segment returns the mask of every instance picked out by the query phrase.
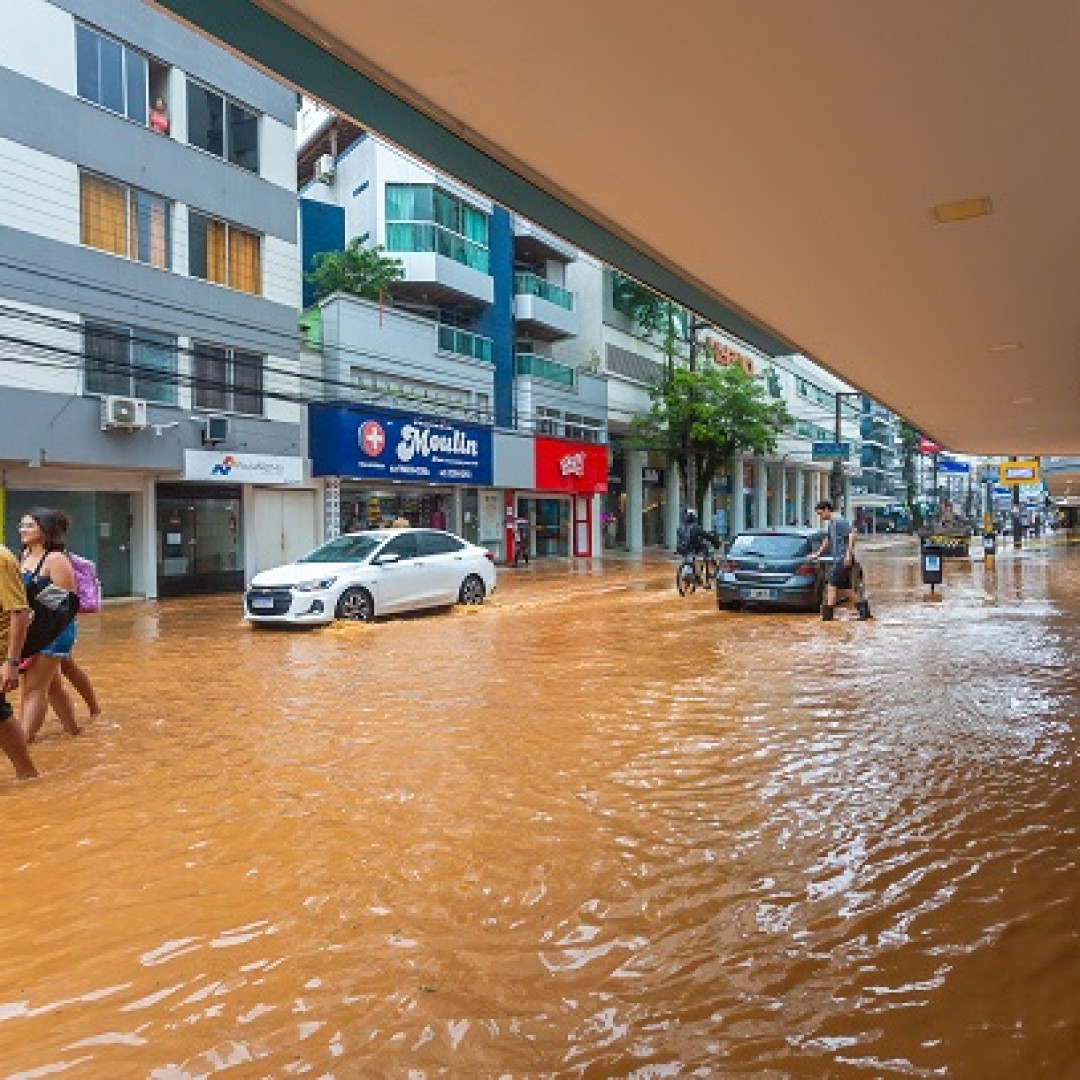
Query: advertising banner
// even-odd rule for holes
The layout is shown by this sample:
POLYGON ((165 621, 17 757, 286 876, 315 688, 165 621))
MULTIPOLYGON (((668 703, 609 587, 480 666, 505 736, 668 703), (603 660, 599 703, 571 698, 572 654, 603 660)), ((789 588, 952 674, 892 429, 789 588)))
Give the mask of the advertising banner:
POLYGON ((537 490, 568 491, 580 494, 606 493, 607 489, 608 465, 608 451, 607 446, 538 437, 535 441, 535 485, 537 490))
POLYGON ((393 412, 372 407, 310 405, 309 410, 309 441, 313 476, 333 476, 438 485, 490 486, 492 482, 492 433, 490 428, 468 425, 452 420, 393 412))
POLYGON ((1000 473, 1000 485, 1020 486, 1039 482, 1040 477, 1039 470, 1039 463, 1033 460, 1017 461, 1002 462, 999 467, 1000 473))
POLYGON ((275 484, 297 485, 304 482, 302 458, 253 454, 234 451, 209 451, 186 449, 184 453, 184 479, 192 481, 233 484, 275 484))

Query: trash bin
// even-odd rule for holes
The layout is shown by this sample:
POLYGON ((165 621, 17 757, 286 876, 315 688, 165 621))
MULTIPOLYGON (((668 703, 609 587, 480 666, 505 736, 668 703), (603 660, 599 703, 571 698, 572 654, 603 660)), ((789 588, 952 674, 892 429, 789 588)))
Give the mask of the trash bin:
POLYGON ((943 551, 940 546, 931 544, 924 544, 921 550, 921 567, 923 584, 930 585, 932 589, 943 581, 943 551))
POLYGON ((996 534, 990 530, 983 534, 983 550, 985 558, 993 558, 996 553, 996 534))

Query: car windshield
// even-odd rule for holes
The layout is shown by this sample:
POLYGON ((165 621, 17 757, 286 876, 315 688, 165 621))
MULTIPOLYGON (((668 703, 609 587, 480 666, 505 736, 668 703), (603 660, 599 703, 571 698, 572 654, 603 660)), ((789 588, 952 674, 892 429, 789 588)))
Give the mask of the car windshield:
POLYGON ((337 537, 296 561, 303 563, 320 563, 363 562, 383 543, 384 539, 361 534, 349 534, 337 537))
POLYGON ((767 559, 788 560, 809 554, 810 542, 807 537, 784 534, 739 534, 732 542, 729 554, 733 556, 755 556, 767 559))

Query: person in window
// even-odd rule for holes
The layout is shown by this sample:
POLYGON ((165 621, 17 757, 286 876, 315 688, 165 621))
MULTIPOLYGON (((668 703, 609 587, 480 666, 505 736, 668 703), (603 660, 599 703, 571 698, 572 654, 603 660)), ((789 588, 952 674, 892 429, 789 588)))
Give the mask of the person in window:
POLYGON ((170 121, 166 105, 162 97, 156 98, 152 109, 149 115, 149 125, 151 129, 157 133, 164 135, 168 135, 170 130, 170 121))

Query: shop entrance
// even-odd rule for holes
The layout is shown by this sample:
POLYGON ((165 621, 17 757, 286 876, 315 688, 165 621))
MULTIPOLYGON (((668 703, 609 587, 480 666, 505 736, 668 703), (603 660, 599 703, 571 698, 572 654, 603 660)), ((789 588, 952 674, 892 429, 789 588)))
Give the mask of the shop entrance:
POLYGON ((570 553, 571 507, 569 498, 518 498, 518 517, 524 517, 529 523, 534 549, 532 553, 536 558, 551 557, 568 557, 570 553))
POLYGON ((158 593, 161 597, 243 590, 244 584, 241 517, 241 488, 222 485, 159 484, 157 489, 156 534, 158 593))
POLYGON ((448 492, 410 489, 382 490, 356 488, 343 483, 341 494, 341 526, 343 533, 369 529, 391 527, 394 521, 400 518, 406 519, 412 527, 447 529, 450 525, 452 494, 448 492))

